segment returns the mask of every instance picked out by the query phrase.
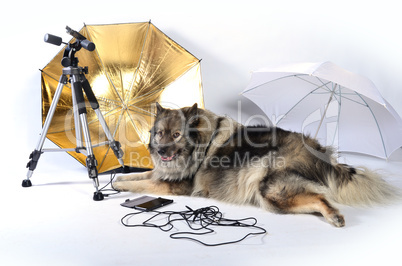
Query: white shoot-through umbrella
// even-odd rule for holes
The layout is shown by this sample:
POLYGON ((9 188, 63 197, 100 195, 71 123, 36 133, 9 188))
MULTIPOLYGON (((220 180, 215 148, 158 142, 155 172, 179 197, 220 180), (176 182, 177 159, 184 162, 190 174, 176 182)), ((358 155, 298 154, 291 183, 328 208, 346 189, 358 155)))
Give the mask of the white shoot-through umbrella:
POLYGON ((373 83, 368 79, 362 76, 348 71, 330 62, 322 63, 299 63, 276 68, 264 69, 253 72, 250 83, 242 94, 257 104, 276 125, 282 128, 307 134, 318 139, 321 144, 336 146, 339 152, 354 152, 367 154, 382 158, 388 158, 394 151, 402 146, 402 119, 385 99, 381 95, 373 83))

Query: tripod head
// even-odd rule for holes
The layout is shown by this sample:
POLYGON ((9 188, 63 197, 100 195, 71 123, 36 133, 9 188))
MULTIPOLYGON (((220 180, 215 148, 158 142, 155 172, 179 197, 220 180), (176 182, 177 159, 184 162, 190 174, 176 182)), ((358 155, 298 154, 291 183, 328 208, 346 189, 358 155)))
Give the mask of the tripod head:
POLYGON ((73 43, 66 43, 62 41, 62 38, 51 34, 46 34, 44 38, 45 42, 60 46, 62 43, 67 45, 64 52, 63 58, 61 64, 65 67, 72 66, 77 67, 78 63, 78 58, 74 57, 76 52, 83 48, 89 51, 95 51, 95 44, 86 39, 83 35, 67 26, 66 27, 67 32, 77 40, 73 43))

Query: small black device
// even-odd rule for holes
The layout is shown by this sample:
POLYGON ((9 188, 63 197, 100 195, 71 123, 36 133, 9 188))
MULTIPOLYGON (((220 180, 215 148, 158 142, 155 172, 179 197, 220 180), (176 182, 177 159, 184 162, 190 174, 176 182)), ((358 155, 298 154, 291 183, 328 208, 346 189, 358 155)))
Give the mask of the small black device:
POLYGON ((173 200, 159 197, 158 198, 154 197, 147 196, 143 196, 132 200, 127 200, 123 203, 121 203, 121 206, 132 208, 144 211, 151 211, 153 210, 169 204, 173 203, 173 200))

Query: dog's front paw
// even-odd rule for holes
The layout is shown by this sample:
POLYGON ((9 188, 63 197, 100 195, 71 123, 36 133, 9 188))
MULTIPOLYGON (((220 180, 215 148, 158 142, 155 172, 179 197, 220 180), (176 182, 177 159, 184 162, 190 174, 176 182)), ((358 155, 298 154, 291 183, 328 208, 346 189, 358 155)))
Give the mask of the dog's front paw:
POLYGON ((120 175, 119 177, 118 175, 115 179, 115 182, 119 182, 126 181, 128 180, 127 176, 128 177, 127 175, 120 175))
POLYGON ((112 183, 112 187, 116 190, 121 192, 126 191, 128 191, 129 190, 127 186, 126 182, 125 182, 122 180, 116 180, 116 181, 112 183))

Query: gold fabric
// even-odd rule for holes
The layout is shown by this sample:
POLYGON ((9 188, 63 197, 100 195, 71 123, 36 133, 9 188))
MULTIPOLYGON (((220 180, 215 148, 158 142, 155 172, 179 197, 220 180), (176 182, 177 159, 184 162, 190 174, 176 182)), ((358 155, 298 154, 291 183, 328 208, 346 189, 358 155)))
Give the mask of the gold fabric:
MULTIPOLYGON (((121 143, 124 154, 123 160, 126 166, 151 169, 153 167, 147 147, 149 140, 149 131, 153 121, 154 111, 151 107, 156 101, 160 102, 163 106, 176 108, 192 105, 197 102, 201 109, 204 105, 200 69, 200 60, 195 57, 163 33, 151 23, 138 23, 103 25, 85 25, 79 32, 88 39, 96 44, 96 50, 92 52, 82 49, 76 53, 81 67, 88 66, 89 72, 86 76, 99 102, 101 111, 115 139, 121 143)), ((48 138, 61 148, 75 148, 76 144, 71 91, 68 83, 63 90, 47 135, 48 138)), ((55 57, 42 71, 42 118, 44 122, 58 84, 58 80, 62 72, 61 60, 63 56, 64 48, 55 57)), ((98 164, 98 173, 121 167, 111 149, 107 145, 93 148, 98 164)), ((107 140, 95 113, 88 104, 88 120, 92 146, 107 140)), ((85 165, 85 155, 71 152, 72 156, 85 165)))

